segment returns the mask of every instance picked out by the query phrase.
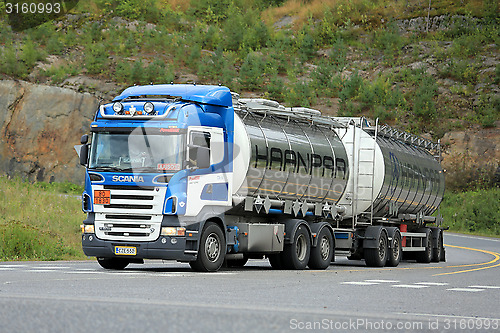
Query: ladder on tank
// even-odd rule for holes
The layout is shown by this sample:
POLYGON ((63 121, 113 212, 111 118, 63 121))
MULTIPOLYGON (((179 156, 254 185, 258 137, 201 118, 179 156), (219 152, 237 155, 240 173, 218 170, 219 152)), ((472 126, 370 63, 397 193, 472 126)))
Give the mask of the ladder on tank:
MULTIPOLYGON (((375 122, 374 133, 371 137, 373 144, 364 146, 361 142, 361 133, 356 141, 356 124, 353 125, 353 169, 354 173, 353 178, 353 186, 352 191, 353 195, 351 208, 352 210, 352 215, 353 228, 360 225, 372 225, 373 221, 374 208, 373 205, 375 193, 374 192, 375 172, 376 144, 378 133, 378 117, 375 122), (358 221, 359 215, 357 214, 358 202, 370 202, 369 222, 362 222, 358 221), (368 183, 364 183, 360 186, 360 177, 370 178, 368 183), (364 193, 369 192, 369 197, 360 197, 360 192, 364 193), (356 143, 358 143, 358 148, 356 143)), ((363 116, 360 120, 359 128, 362 132, 366 129, 374 129, 368 125, 368 123, 363 116)))

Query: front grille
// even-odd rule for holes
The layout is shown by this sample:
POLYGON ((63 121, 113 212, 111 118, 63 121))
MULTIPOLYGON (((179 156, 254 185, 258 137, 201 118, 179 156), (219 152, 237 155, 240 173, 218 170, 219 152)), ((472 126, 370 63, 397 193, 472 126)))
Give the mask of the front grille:
POLYGON ((111 199, 120 199, 139 200, 153 200, 154 196, 133 195, 116 195, 116 194, 111 196, 111 199))
POLYGON ((110 190, 110 203, 105 205, 94 204, 96 236, 101 239, 120 241, 151 241, 155 240, 159 237, 163 215, 166 187, 151 187, 116 185, 93 185, 93 190, 110 190))
POLYGON ((108 232, 106 233, 108 236, 112 236, 129 237, 146 237, 150 235, 149 233, 143 233, 125 232, 108 232))
POLYGON ((153 208, 153 206, 151 205, 141 205, 123 204, 111 204, 109 205, 104 205, 104 208, 115 209, 147 209, 149 210, 153 208))
POLYGON ((146 221, 151 220, 151 216, 132 215, 118 215, 108 214, 104 216, 106 219, 115 220, 142 220, 146 221))

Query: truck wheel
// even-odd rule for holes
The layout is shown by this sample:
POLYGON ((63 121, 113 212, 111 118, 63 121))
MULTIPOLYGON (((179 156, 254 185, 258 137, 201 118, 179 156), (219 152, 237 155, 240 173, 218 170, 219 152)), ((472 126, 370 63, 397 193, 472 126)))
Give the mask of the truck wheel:
POLYGON ((330 231, 325 227, 324 227, 318 235, 317 246, 311 249, 310 260, 309 258, 308 266, 312 269, 326 269, 330 264, 334 255, 334 243, 332 235, 330 231))
POLYGON ((249 258, 245 255, 243 258, 239 259, 226 259, 226 263, 227 267, 243 267, 247 263, 249 258))
POLYGON ((281 253, 277 253, 279 254, 270 254, 267 256, 269 260, 270 264, 273 269, 279 270, 283 269, 283 265, 281 257, 281 253))
POLYGON ((402 247, 401 236, 399 232, 400 231, 396 231, 393 236, 392 241, 391 248, 388 249, 388 255, 387 259, 386 266, 392 267, 396 267, 400 263, 402 256, 402 247))
POLYGON ((126 267, 127 267, 130 262, 126 259, 120 258, 97 258, 97 262, 98 262, 100 266, 106 269, 117 270, 122 270, 126 267))
POLYGON ((200 245, 196 261, 190 262, 190 265, 193 270, 203 272, 213 272, 219 270, 224 261, 225 253, 225 243, 223 234, 221 228, 216 224, 212 222, 207 222, 204 228, 200 241, 200 245))
POLYGON ((432 248, 432 231, 429 231, 427 235, 425 250, 421 252, 416 252, 416 261, 420 263, 429 263, 431 262, 433 249, 432 248))
POLYGON ((437 247, 438 248, 433 248, 431 259, 432 262, 439 262, 441 258, 441 253, 443 250, 443 245, 442 234, 440 231, 436 231, 438 232, 437 247))
POLYGON ((378 247, 376 248, 368 248, 364 249, 364 253, 366 265, 370 267, 384 267, 387 261, 388 251, 388 245, 387 247, 388 242, 387 235, 385 231, 381 231, 379 238, 378 247))
POLYGON ((311 243, 309 234, 305 226, 301 225, 297 230, 294 237, 292 244, 286 244, 283 251, 282 256, 282 260, 284 268, 289 269, 301 270, 306 268, 310 257, 311 243))

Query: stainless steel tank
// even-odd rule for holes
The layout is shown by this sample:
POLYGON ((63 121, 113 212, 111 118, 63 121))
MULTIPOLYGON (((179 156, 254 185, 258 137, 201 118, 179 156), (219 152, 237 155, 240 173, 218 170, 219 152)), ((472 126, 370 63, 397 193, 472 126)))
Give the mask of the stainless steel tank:
POLYGON ((247 110, 238 112, 235 116, 235 144, 244 161, 236 162, 234 167, 235 181, 234 191, 236 195, 276 199, 318 203, 327 202, 332 204, 338 201, 344 191, 348 178, 348 169, 346 152, 340 139, 334 131, 326 126, 317 125, 289 118, 247 110))

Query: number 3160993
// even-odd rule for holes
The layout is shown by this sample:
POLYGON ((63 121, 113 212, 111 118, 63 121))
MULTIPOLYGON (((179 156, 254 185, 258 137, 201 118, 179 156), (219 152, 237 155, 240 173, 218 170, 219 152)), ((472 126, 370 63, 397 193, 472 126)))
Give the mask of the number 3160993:
POLYGON ((58 14, 61 12, 61 5, 59 2, 49 3, 12 3, 6 2, 5 5, 7 14, 49 14, 53 13, 58 14))

